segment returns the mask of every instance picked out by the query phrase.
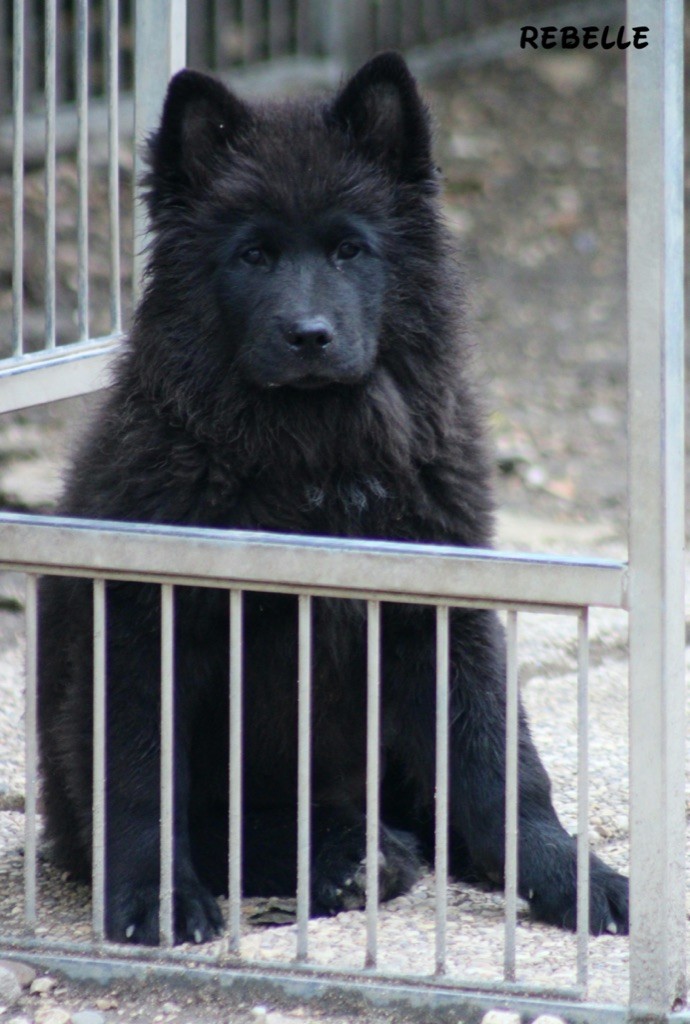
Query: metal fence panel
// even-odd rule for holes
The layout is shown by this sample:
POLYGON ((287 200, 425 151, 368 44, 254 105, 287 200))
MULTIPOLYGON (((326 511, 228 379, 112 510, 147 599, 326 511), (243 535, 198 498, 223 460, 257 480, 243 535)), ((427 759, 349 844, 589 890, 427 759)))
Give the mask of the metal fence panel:
MULTIPOLYGON (((41 906, 37 906, 36 573, 75 574, 94 578, 94 726, 96 739, 104 739, 105 579, 151 580, 162 585, 161 938, 173 943, 173 587, 176 582, 230 588, 230 951, 240 950, 241 589, 299 592, 299 861, 297 959, 306 975, 308 950, 311 597, 325 595, 365 598, 369 603, 368 853, 366 967, 377 966, 377 876, 374 854, 378 850, 379 600, 416 601, 437 605, 437 903, 434 942, 438 981, 446 968, 448 607, 456 604, 508 608, 508 760, 505 979, 488 988, 515 994, 517 609, 549 608, 575 611, 578 617, 578 880, 577 994, 583 995, 588 977, 587 606, 631 607, 631 838, 632 838, 631 1009, 633 1016, 662 1018, 685 998, 684 765, 683 711, 682 1, 628 0, 628 23, 649 25, 649 47, 628 52, 630 401, 630 580, 625 566, 596 560, 498 555, 425 546, 0 516, 0 566, 27 572, 25 924, 34 929, 41 906)), ((115 233, 111 245, 112 338, 90 348, 59 346, 59 357, 22 356, 22 298, 15 307, 14 361, 2 383, 8 397, 0 408, 15 408, 35 402, 36 389, 43 378, 56 398, 93 386, 115 344, 121 321, 115 233)), ((168 75, 184 63, 186 5, 182 0, 137 3, 137 139, 156 123, 168 75)), ((46 89, 46 350, 55 349, 55 132, 59 58, 55 0, 45 5, 45 89, 46 89)), ((78 0, 79 217, 80 279, 78 288, 79 337, 88 338, 87 207, 87 39, 86 0, 78 0)), ((104 938, 104 749, 94 742, 94 940, 104 938)), ((25 109, 24 33, 15 34, 15 290, 21 296, 21 224, 22 121, 25 109)), ((113 233, 117 222, 117 2, 109 3, 109 76, 110 211, 113 233)), ((245 55, 290 46, 284 22, 262 27, 262 42, 245 36, 245 55)), ((14 30, 26 18, 22 0, 14 0, 14 30)), ((425 12, 427 33, 435 31, 437 4, 425 12)), ((302 33, 315 31, 302 6, 302 33)), ((421 8, 409 7, 410 25, 422 18, 421 8)), ((152 959, 155 954, 127 949, 124 955, 152 959)), ((139 245, 143 239, 141 213, 138 215, 139 245)))

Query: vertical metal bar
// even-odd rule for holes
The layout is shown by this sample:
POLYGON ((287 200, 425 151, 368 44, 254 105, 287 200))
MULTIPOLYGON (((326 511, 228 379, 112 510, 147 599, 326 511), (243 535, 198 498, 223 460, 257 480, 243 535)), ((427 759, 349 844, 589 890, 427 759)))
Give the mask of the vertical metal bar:
POLYGON ((38 751, 37 734, 37 657, 38 631, 37 578, 29 574, 26 579, 26 649, 25 718, 25 839, 24 862, 25 924, 31 931, 36 927, 37 861, 37 755, 38 751))
POLYGON ((311 683, 312 661, 312 605, 310 595, 300 594, 298 598, 298 635, 299 643, 298 666, 298 842, 297 883, 297 939, 296 960, 302 962, 308 958, 308 924, 310 900, 311 791, 311 683))
POLYGON ((174 945, 173 897, 174 879, 174 793, 173 789, 174 769, 174 624, 173 586, 164 583, 161 588, 161 767, 160 779, 161 795, 161 822, 160 837, 161 857, 159 931, 161 944, 167 946, 174 945))
POLYGON ((222 43, 224 16, 227 12, 223 9, 225 5, 218 0, 212 0, 210 11, 208 7, 204 13, 205 17, 212 19, 213 45, 213 67, 216 71, 221 68, 223 61, 223 47, 222 43))
MULTIPOLYGON (((168 82, 171 76, 186 64, 186 0, 136 0, 135 15, 135 182, 139 181, 144 170, 143 151, 148 134, 157 127, 168 82)), ((141 292, 147 234, 146 210, 142 200, 137 198, 134 212, 134 284, 135 300, 139 299, 141 292)))
POLYGON ((13 301, 12 350, 14 356, 22 355, 23 349, 23 214, 24 195, 23 186, 24 164, 24 118, 25 96, 24 88, 25 62, 24 36, 25 32, 24 9, 24 0, 14 0, 13 15, 13 190, 13 301))
POLYGON ((217 57, 218 9, 218 4, 209 0, 198 0, 193 10, 188 10, 187 25, 187 59, 191 67, 212 67, 216 69, 217 65, 211 62, 217 57))
POLYGON ((517 611, 509 610, 507 614, 506 716, 505 844, 505 927, 504 950, 504 979, 513 982, 516 976, 516 939, 518 860, 518 798, 519 790, 518 767, 518 715, 519 711, 517 637, 517 611))
POLYGON ((401 39, 401 46, 405 49, 414 45, 416 41, 416 26, 417 4, 416 0, 404 0, 400 5, 401 39))
POLYGON ((119 49, 118 40, 119 18, 119 0, 108 0, 106 34, 107 91, 108 121, 108 201, 109 223, 109 289, 111 334, 120 333, 122 328, 120 265, 119 164, 119 49))
POLYGON ((327 55, 339 59, 346 70, 353 68, 369 53, 371 48, 373 23, 371 6, 369 0, 329 0, 324 9, 324 39, 327 55))
POLYGON ((585 991, 588 983, 589 909, 590 866, 589 861, 589 793, 588 692, 589 649, 588 628, 588 609, 583 607, 578 616, 578 689, 577 693, 578 769, 578 785, 577 892, 577 982, 585 991))
POLYGON ((379 838, 380 750, 380 601, 372 600, 367 602, 367 753, 366 776, 366 943, 365 968, 375 968, 377 961, 377 943, 379 888, 379 838))
POLYGON ((95 579, 93 583, 93 684, 94 688, 93 735, 92 856, 92 924, 95 941, 101 942, 105 937, 105 788, 106 766, 106 625, 105 580, 95 579))
POLYGON ((76 14, 76 78, 78 129, 77 169, 78 177, 77 242, 78 247, 77 286, 77 307, 79 340, 87 340, 89 335, 88 284, 89 257, 88 240, 88 103, 89 96, 88 83, 88 15, 87 0, 78 0, 76 14))
POLYGON ((295 15, 295 39, 296 53, 299 55, 312 55, 314 47, 314 41, 315 35, 313 22, 314 17, 312 0, 297 0, 295 15))
POLYGON ((241 930, 241 849, 242 827, 242 718, 243 598, 242 591, 232 590, 230 594, 230 638, 229 759, 229 879, 228 952, 239 953, 241 930))
POLYGON ((253 0, 242 0, 242 24, 244 40, 243 58, 245 63, 249 63, 265 55, 264 43, 266 35, 265 27, 262 23, 260 6, 253 0))
POLYGON ((381 0, 376 9, 376 48, 385 48, 398 46, 401 21, 397 7, 396 0, 381 0))
POLYGON ((45 14, 42 19, 43 25, 39 24, 39 13, 34 4, 24 3, 24 13, 25 41, 24 45, 25 59, 25 86, 28 96, 32 98, 37 95, 41 87, 41 71, 38 58, 41 50, 40 36, 41 28, 44 28, 45 14))
POLYGON ((629 510, 631 873, 630 1001, 632 1017, 662 1017, 685 999, 684 617, 683 220, 683 0, 627 0, 627 25, 647 27, 645 48, 627 50, 628 178, 629 510))
POLYGON ((288 24, 286 16, 287 14, 283 0, 268 0, 267 11, 267 56, 269 60, 279 56, 285 52, 286 26, 288 24))
POLYGON ((436 918, 436 974, 441 975, 446 973, 447 887, 448 881, 448 809, 449 787, 449 606, 438 606, 436 612, 436 785, 435 852, 436 918))
POLYGON ((54 349, 56 341, 56 177, 56 0, 46 0, 45 11, 45 170, 45 321, 44 344, 46 349, 54 349))
POLYGON ((442 16, 440 0, 427 0, 422 6, 421 15, 422 25, 424 33, 424 42, 428 43, 437 40, 442 33, 442 16))

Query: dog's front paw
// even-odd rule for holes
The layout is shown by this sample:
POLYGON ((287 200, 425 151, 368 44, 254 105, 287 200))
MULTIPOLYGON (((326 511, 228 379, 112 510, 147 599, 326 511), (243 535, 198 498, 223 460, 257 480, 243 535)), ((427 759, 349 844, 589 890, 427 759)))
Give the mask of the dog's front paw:
MULTIPOLYGON (((339 836, 336 830, 321 847, 314 863, 312 885, 312 914, 334 914, 343 910, 362 909, 366 902, 366 839, 363 827, 346 828, 339 836)), ((378 870, 379 900, 384 901, 409 890, 418 877, 420 865, 416 842, 409 834, 381 826, 379 837, 378 870)))
MULTIPOLYGON (((110 895, 106 929, 108 937, 114 941, 150 945, 158 945, 160 941, 159 922, 159 891, 157 886, 144 884, 118 887, 110 895)), ((186 942, 202 943, 212 940, 222 932, 224 924, 222 915, 216 901, 200 883, 194 880, 187 880, 176 884, 173 900, 174 940, 176 944, 186 942)))
MULTIPOLYGON (((629 929, 629 910, 628 879, 621 875, 592 855, 590 862, 589 930, 592 935, 613 934, 627 934, 629 929)), ((566 884, 559 888, 552 879, 547 883, 538 884, 527 893, 532 915, 538 920, 573 930, 577 928, 577 899, 575 884, 566 884)), ((575 876, 576 864, 574 856, 567 875, 568 881, 575 876)))
POLYGON ((590 932, 594 935, 609 933, 614 934, 629 934, 629 886, 628 879, 613 870, 593 856, 591 860, 590 873, 590 932))

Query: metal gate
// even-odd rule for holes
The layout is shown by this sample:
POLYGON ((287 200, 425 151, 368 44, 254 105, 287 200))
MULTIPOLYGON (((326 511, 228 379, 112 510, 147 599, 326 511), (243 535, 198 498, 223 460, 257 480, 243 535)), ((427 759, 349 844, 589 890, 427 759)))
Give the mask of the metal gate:
MULTIPOLYGON (((145 965, 173 975, 180 960, 225 984, 275 985, 302 996, 333 988, 376 1001, 411 1003, 431 1008, 477 1006, 507 996, 525 1014, 551 1007, 575 1019, 624 1016, 663 1018, 685 1006, 685 950, 683 347, 682 0, 628 0, 627 24, 649 26, 649 47, 628 52, 629 354, 629 563, 624 564, 374 542, 305 538, 4 515, 0 519, 0 567, 27 573, 27 645, 25 902, 22 927, 0 935, 0 947, 10 955, 31 956, 72 973, 93 976, 104 961, 113 970, 135 972, 145 965), (240 637, 242 591, 272 590, 300 595, 299 872, 294 962, 268 964, 241 956, 239 840, 230 846, 228 939, 216 956, 116 946, 103 940, 103 798, 104 580, 150 581, 162 586, 162 932, 169 945, 172 934, 172 700, 172 586, 190 584, 227 589, 233 635, 240 637), (515 981, 517 806, 517 615, 534 610, 566 611, 578 622, 578 875, 584 895, 587 876, 587 610, 598 605, 628 609, 630 621, 630 750, 631 886, 630 997, 627 1005, 596 1007, 587 1002, 588 945, 586 896, 580 898, 574 987, 540 990, 528 979, 515 981), (487 985, 447 971, 447 822, 445 806, 448 608, 463 605, 506 609, 508 626, 507 828, 505 938, 501 976, 487 985), (381 600, 431 604, 437 606, 438 799, 433 968, 429 975, 384 972, 378 954, 377 861, 379 618, 381 600), (365 957, 360 969, 327 967, 312 960, 308 931, 310 600, 319 595, 365 599, 368 610, 368 751, 367 772, 368 870, 365 957), (45 574, 84 576, 94 580, 95 743, 94 748, 95 810, 92 936, 85 942, 48 941, 35 932, 42 912, 37 900, 36 680, 36 578, 45 574)), ((121 335, 117 185, 117 3, 108 4, 108 73, 111 331, 101 339, 90 338, 88 316, 86 177, 88 148, 86 46, 87 2, 78 3, 79 216, 78 342, 55 344, 55 0, 46 3, 46 312, 44 345, 34 353, 22 352, 23 33, 15 30, 14 285, 13 355, 0 367, 0 410, 16 409, 98 388, 121 335)), ((185 64, 185 0, 148 0, 137 5, 136 134, 139 140, 156 121, 169 75, 185 64)), ((231 704, 241 701, 239 660, 233 659, 230 683, 231 704)), ((239 774, 234 770, 230 815, 239 816, 239 774)), ((241 735, 231 736, 231 759, 239 766, 241 735)), ((15 0, 15 26, 21 25, 23 2, 15 0)), ((137 216, 137 237, 143 239, 142 215, 137 216)))

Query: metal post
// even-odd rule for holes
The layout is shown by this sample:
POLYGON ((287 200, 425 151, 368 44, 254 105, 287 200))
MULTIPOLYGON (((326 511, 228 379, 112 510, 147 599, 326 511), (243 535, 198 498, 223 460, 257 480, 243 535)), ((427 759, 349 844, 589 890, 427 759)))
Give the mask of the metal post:
POLYGON ((229 709, 230 713, 229 728, 229 853, 228 876, 228 952, 239 955, 241 935, 241 863, 242 803, 242 728, 243 605, 243 595, 241 590, 232 589, 230 593, 230 674, 229 709))
POLYGON ((683 273, 683 0, 627 0, 627 26, 647 26, 648 45, 642 49, 628 48, 628 180, 629 444, 631 851, 631 1015, 638 1019, 659 1019, 685 999, 684 716, 683 273))
POLYGON ((505 794, 505 908, 504 977, 506 981, 516 981, 516 941, 519 823, 518 807, 519 785, 519 705, 518 622, 516 610, 509 610, 507 614, 506 709, 506 771, 505 794))
POLYGON ((26 579, 26 683, 25 706, 25 817, 24 886, 25 900, 24 915, 25 925, 29 932, 33 933, 37 923, 37 819, 38 735, 37 730, 38 716, 37 697, 38 661, 38 593, 36 576, 28 575, 26 579))
MULTIPOLYGON (((147 136, 158 124, 168 81, 173 74, 186 64, 186 0, 136 0, 135 91, 135 189, 138 185, 144 168, 142 150, 147 136)), ((142 276, 145 263, 144 249, 146 242, 146 212, 141 200, 136 197, 134 217, 134 281, 135 301, 140 297, 142 276)))
POLYGON ((441 605, 436 608, 436 784, 435 853, 436 906, 435 973, 439 976, 446 974, 447 938, 448 870, 448 830, 449 778, 449 687, 450 683, 449 646, 449 606, 441 605))
POLYGON ((105 938, 105 890, 106 876, 105 853, 106 847, 105 832, 106 736, 106 602, 105 579, 93 579, 93 679, 94 695, 92 833, 92 925, 95 941, 102 942, 105 938))
POLYGON ((366 941, 365 968, 373 969, 377 966, 378 947, 379 860, 380 772, 381 628, 381 608, 379 600, 367 601, 367 754, 366 785, 366 941))
POLYGON ((371 5, 369 0, 329 0, 322 9, 324 49, 327 55, 340 60, 345 70, 353 70, 369 53, 373 42, 372 35, 371 5))
POLYGON ((159 939, 162 946, 174 946, 174 729, 174 594, 172 585, 164 584, 161 588, 161 741, 160 766, 160 888, 159 939))
POLYGON ((47 0, 45 8, 45 50, 44 59, 45 91, 45 271, 44 294, 45 319, 44 334, 44 346, 47 350, 55 348, 56 342, 56 103, 57 81, 56 58, 57 16, 56 0, 47 0))
POLYGON ((588 956, 589 944, 590 910, 589 794, 589 717, 588 713, 589 635, 589 610, 583 607, 578 616, 578 651, 577 720, 578 747, 577 762, 578 823, 577 838, 577 981, 585 994, 587 989, 589 966, 588 956))
POLYGON ((311 745, 312 633, 312 600, 309 594, 300 594, 298 598, 298 794, 297 903, 297 937, 296 962, 306 962, 308 954, 308 923, 310 904, 311 873, 310 868, 311 844, 311 745))
POLYGON ((108 191, 110 275, 109 279, 110 293, 110 329, 112 334, 119 334, 122 330, 120 256, 119 167, 119 73, 118 62, 119 54, 118 39, 119 17, 119 0, 109 0, 107 7, 106 38, 107 99, 108 109, 108 191))
POLYGON ((89 164, 88 158, 89 50, 89 31, 88 6, 86 0, 79 0, 76 9, 76 70, 78 126, 78 146, 77 159, 78 181, 77 231, 78 249, 78 262, 77 309, 79 341, 86 341, 89 337, 89 247, 88 224, 89 164))
POLYGON ((13 303, 12 353, 16 356, 23 354, 24 346, 23 336, 24 272, 23 240, 24 212, 24 134, 25 99, 24 79, 25 73, 25 48, 24 44, 25 24, 24 0, 14 0, 13 15, 13 182, 12 190, 13 200, 13 269, 12 273, 13 303))

